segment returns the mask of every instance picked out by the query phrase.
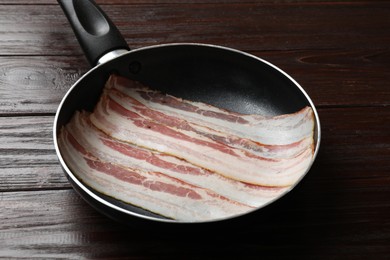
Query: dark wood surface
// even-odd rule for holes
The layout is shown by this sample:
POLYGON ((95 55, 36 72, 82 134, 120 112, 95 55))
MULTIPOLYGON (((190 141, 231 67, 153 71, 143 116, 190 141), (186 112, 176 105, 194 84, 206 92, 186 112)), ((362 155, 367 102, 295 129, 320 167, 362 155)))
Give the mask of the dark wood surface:
POLYGON ((197 238, 191 233, 172 235, 154 230, 147 231, 124 226, 101 215, 85 203, 71 188, 60 168, 52 143, 52 125, 57 106, 68 89, 89 67, 61 10, 55 1, 0 0, 0 258, 120 259, 157 258, 161 257, 198 258, 233 256, 242 259, 249 257, 260 259, 265 256, 301 259, 390 259, 390 15, 390 1, 299 1, 265 0, 261 1, 215 0, 210 1, 118 0, 97 1, 122 31, 130 47, 135 48, 161 43, 178 42, 199 42, 223 45, 252 53, 275 64, 293 76, 305 89, 317 106, 322 126, 322 140, 320 152, 312 169, 285 204, 266 222, 253 222, 242 230, 224 230, 216 234, 206 233, 197 238))

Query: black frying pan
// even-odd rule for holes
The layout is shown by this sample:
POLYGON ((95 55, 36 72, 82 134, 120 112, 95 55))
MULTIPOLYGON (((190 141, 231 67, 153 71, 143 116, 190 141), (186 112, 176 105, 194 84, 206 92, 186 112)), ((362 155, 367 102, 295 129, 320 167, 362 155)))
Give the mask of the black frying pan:
MULTIPOLYGON (((320 127, 318 115, 312 101, 299 84, 287 74, 272 64, 252 55, 236 50, 219 46, 189 43, 157 45, 133 50, 129 50, 126 42, 109 19, 93 1, 85 0, 58 0, 69 20, 78 39, 91 65, 95 66, 73 85, 63 99, 57 111, 54 124, 54 140, 56 151, 64 171, 75 190, 89 203, 103 213, 117 220, 130 224, 147 223, 148 227, 159 226, 184 225, 173 220, 165 219, 136 207, 128 205, 94 191, 82 183, 68 167, 61 154, 57 141, 57 135, 62 126, 66 124, 77 110, 85 110, 92 111, 100 96, 103 87, 110 74, 115 73, 141 82, 153 88, 172 95, 194 101, 200 101, 241 113, 254 113, 271 116, 296 112, 306 106, 312 107, 315 115, 315 148, 314 159, 317 155, 320 139, 320 127)), ((201 225, 236 222, 236 219, 245 219, 244 215, 240 217, 204 223, 201 225)), ((267 205, 260 210, 256 210, 256 215, 266 211, 272 205, 267 205)))

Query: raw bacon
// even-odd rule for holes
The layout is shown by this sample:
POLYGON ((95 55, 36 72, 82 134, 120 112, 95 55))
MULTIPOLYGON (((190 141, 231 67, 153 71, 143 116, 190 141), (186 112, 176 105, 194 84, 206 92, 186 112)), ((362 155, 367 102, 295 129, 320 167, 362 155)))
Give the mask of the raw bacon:
POLYGON ((263 157, 278 159, 285 158, 289 158, 297 155, 301 153, 311 145, 313 139, 310 137, 303 137, 303 139, 287 145, 264 145, 246 138, 244 138, 228 133, 224 133, 208 127, 200 125, 197 123, 192 122, 166 114, 148 107, 134 98, 123 93, 111 87, 107 92, 110 98, 125 108, 144 117, 162 124, 170 126, 181 130, 193 132, 204 137, 212 140, 213 141, 244 150, 250 153, 263 157))
POLYGON ((138 206, 166 217, 182 221, 202 221, 220 219, 244 213, 254 209, 252 207, 233 201, 211 191, 189 184, 177 179, 169 177, 158 172, 151 172, 134 169, 129 168, 109 162, 102 161, 93 156, 80 145, 77 140, 63 128, 59 139, 62 155, 71 169, 78 174, 78 177, 91 187, 105 194, 138 206))
POLYGON ((116 140, 105 134, 92 125, 89 119, 89 114, 85 112, 76 112, 70 123, 66 125, 66 130, 77 139, 78 143, 96 157, 102 160, 110 162, 127 167, 143 169, 149 171, 161 172, 171 177, 179 179, 188 183, 214 191, 223 196, 247 205, 258 207, 270 201, 287 190, 289 188, 283 187, 267 187, 251 185, 230 179, 196 166, 172 156, 143 148, 116 140))
POLYGON ((169 154, 232 179, 248 183, 265 186, 291 186, 300 178, 310 163, 312 158, 312 149, 308 149, 295 157, 287 159, 273 159, 249 156, 244 151, 220 144, 201 137, 192 132, 184 131, 179 131, 162 124, 143 118, 137 114, 126 109, 104 94, 91 116, 91 121, 95 126, 114 138, 143 147, 148 147, 159 152, 169 154))
POLYGON ((313 138, 314 126, 314 116, 311 107, 306 107, 295 113, 272 117, 236 113, 202 103, 185 100, 152 90, 138 83, 112 74, 107 82, 103 93, 93 112, 76 112, 70 122, 60 130, 58 139, 61 153, 68 166, 85 184, 102 193, 161 215, 181 221, 202 221, 219 219, 245 213, 269 202, 286 192, 304 175, 312 161, 314 146, 313 138))
POLYGON ((305 138, 312 138, 314 126, 314 116, 311 107, 306 107, 293 114, 270 117, 266 117, 259 115, 249 115, 236 113, 199 102, 192 102, 161 93, 147 88, 138 82, 134 81, 118 76, 111 76, 106 85, 107 90, 113 88, 122 92, 148 107, 187 121, 201 124, 225 133, 230 133, 253 140, 262 144, 275 145, 290 145, 298 142, 305 138))

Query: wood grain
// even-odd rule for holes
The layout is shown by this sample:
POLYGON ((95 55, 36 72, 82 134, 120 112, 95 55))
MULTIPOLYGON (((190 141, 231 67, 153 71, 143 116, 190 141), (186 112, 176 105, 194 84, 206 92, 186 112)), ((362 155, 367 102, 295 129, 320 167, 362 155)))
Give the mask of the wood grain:
MULTIPOLYGON (((318 107, 331 106, 377 106, 390 105, 390 92, 388 86, 388 80, 390 76, 390 51, 378 50, 346 50, 344 51, 275 51, 251 52, 251 53, 273 63, 288 73, 300 83, 318 107)), ((22 57, 0 57, 0 114, 55 113, 60 102, 70 86, 88 70, 89 66, 83 56, 69 57, 62 56, 54 57, 50 56, 34 57, 20 56, 22 57)))
POLYGON ((30 57, 23 56, 19 57, 0 57, 0 113, 5 114, 48 113, 54 113, 66 92, 81 75, 89 69, 83 57, 56 57, 52 56, 40 57, 30 57))
POLYGON ((42 116, 40 117, 0 117, 0 191, 25 190, 65 188, 69 187, 67 180, 60 167, 54 149, 52 134, 53 123, 54 117, 42 116))
MULTIPOLYGON (((382 256, 389 252, 387 241, 390 237, 384 233, 380 236, 375 230, 390 228, 390 223, 385 214, 390 205, 383 200, 373 202, 368 213, 366 206, 359 201, 359 194, 350 190, 338 193, 322 194, 324 190, 312 193, 315 197, 308 202, 304 191, 289 202, 296 208, 293 212, 282 207, 268 223, 253 223, 250 230, 244 230, 233 235, 228 231, 204 236, 199 242, 199 237, 189 235, 185 238, 171 235, 146 232, 141 229, 135 229, 120 225, 102 216, 90 208, 71 190, 64 191, 46 191, 34 192, 35 201, 30 199, 31 192, 3 193, 0 202, 2 209, 0 216, 3 220, 0 226, 0 257, 52 258, 57 257, 71 259, 82 258, 93 258, 166 257, 174 255, 178 257, 209 257, 225 255, 258 257, 258 254, 276 256, 314 257, 320 259, 329 259, 329 257, 373 257, 382 256), (325 205, 316 205, 318 195, 330 198, 325 205), (357 203, 350 205, 345 204, 348 198, 357 195, 357 203), (305 210, 309 205, 313 209, 309 211, 305 210), (290 239, 293 233, 295 239, 290 239), (261 231, 262 236, 257 235, 261 231), (356 229, 357 224, 360 228, 356 229)), ((369 196, 375 192, 371 191, 364 194, 369 196)))
MULTIPOLYGON (((387 31, 389 27, 390 3, 380 2, 374 5, 367 2, 354 3, 353 2, 334 4, 282 4, 278 5, 240 4, 178 4, 106 5, 104 9, 121 31, 131 47, 136 48, 162 43, 179 42, 201 42, 222 45, 248 51, 268 50, 325 49, 387 49, 390 42, 390 37, 387 31), (348 15, 348 19, 343 18, 348 15)), ((0 5, 0 32, 2 36, 0 40, 0 55, 79 55, 81 52, 66 19, 58 5, 46 5, 44 9, 38 5, 27 5, 22 8, 17 5, 0 5)))
POLYGON ((239 1, 235 0, 97 0, 123 33, 130 46, 136 48, 162 43, 177 42, 200 42, 223 45, 243 50, 272 62, 295 78, 306 90, 318 108, 322 129, 321 147, 316 161, 306 177, 275 210, 266 222, 258 221, 257 215, 248 228, 234 231, 208 232, 200 238, 189 233, 179 237, 169 233, 124 226, 101 215, 81 199, 70 186, 58 162, 52 142, 52 127, 54 114, 61 99, 69 88, 89 67, 57 2, 53 0, 0 0, 0 259, 43 259, 98 259, 192 258, 209 259, 233 257, 239 259, 279 258, 318 259, 388 259, 390 252, 390 94, 388 83, 390 76, 390 18, 390 1, 286 0, 239 1))
POLYGON ((271 62, 278 66, 289 74, 301 84, 315 103, 317 107, 342 106, 388 106, 390 103, 390 93, 388 85, 388 79, 390 79, 390 61, 390 52, 387 50, 343 50, 339 51, 335 50, 321 51, 304 50, 300 51, 268 52, 254 52, 254 54, 271 62))

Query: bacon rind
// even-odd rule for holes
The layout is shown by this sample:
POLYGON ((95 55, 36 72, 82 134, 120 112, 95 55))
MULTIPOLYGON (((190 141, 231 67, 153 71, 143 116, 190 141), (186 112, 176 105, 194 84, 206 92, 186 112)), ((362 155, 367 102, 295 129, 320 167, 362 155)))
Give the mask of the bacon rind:
POLYGON ((138 147, 127 143, 121 142, 108 136, 93 126, 89 120, 89 114, 76 112, 70 123, 66 126, 67 131, 73 135, 83 147, 95 156, 105 161, 107 161, 131 168, 138 168, 150 171, 157 171, 191 184, 210 190, 230 199, 252 206, 258 207, 267 203, 288 190, 286 187, 265 187, 254 185, 250 185, 224 177, 221 175, 211 172, 174 157, 138 147))
POLYGON ((117 139, 144 147, 146 147, 181 158, 189 162, 217 173, 229 178, 248 183, 265 186, 291 186, 300 178, 311 162, 313 150, 309 149, 294 158, 275 160, 253 158, 246 156, 236 149, 229 149, 225 147, 221 149, 209 146, 207 142, 201 142, 197 139, 187 135, 183 132, 175 131, 160 124, 140 118, 131 113, 104 94, 91 115, 91 120, 93 124, 104 132, 117 139))
POLYGON ((204 221, 225 218, 245 213, 253 209, 253 208, 231 200, 205 189, 197 187, 157 172, 147 172, 128 168, 100 160, 87 151, 63 128, 58 139, 61 149, 61 153, 69 168, 86 184, 92 188, 107 195, 131 204, 138 206, 155 213, 180 221, 204 221))

